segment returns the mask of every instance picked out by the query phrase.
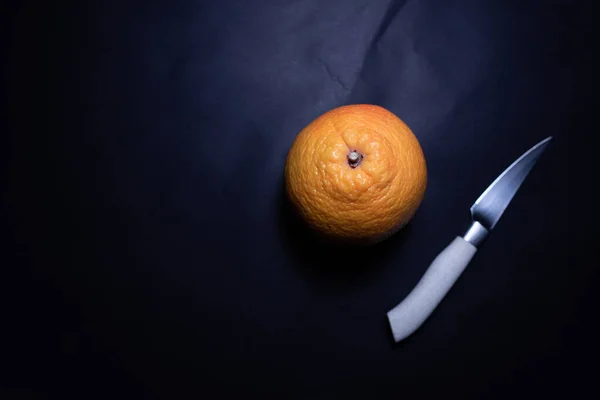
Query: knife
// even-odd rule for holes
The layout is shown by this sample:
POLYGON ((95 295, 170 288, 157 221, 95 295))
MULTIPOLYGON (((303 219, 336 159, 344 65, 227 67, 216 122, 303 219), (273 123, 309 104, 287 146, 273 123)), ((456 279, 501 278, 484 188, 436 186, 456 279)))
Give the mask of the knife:
POLYGON ((444 298, 471 260, 479 248, 494 228, 506 208, 552 139, 551 135, 534 146, 514 162, 503 172, 493 182, 481 195, 470 208, 471 223, 465 234, 457 237, 435 258, 415 287, 402 302, 388 312, 387 315, 395 342, 399 342, 414 333, 426 320, 444 298))

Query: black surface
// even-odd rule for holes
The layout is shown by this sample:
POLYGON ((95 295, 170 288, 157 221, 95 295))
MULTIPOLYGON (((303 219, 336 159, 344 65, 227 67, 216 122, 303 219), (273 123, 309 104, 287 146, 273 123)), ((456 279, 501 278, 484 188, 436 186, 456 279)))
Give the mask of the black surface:
POLYGON ((441 393, 467 398, 514 398, 548 395, 577 398, 586 390, 597 391, 593 366, 597 355, 598 230, 593 189, 595 156, 591 77, 594 71, 592 11, 584 2, 549 1, 266 1, 98 1, 59 7, 49 2, 19 2, 5 13, 9 62, 5 64, 10 134, 3 139, 3 238, 1 292, 0 398, 32 398, 188 398, 184 393, 207 398, 421 398, 441 393), (299 130, 323 112, 348 102, 382 104, 406 121, 420 140, 428 162, 429 185, 420 211, 406 230, 374 248, 349 254, 317 246, 290 217, 282 196, 282 172, 286 153, 299 130), (414 285, 434 256, 467 226, 469 206, 496 175, 532 145, 552 134, 555 139, 481 250, 426 326, 405 342, 394 346, 384 316, 414 285), (345 267, 351 257, 358 261, 359 268, 345 267))

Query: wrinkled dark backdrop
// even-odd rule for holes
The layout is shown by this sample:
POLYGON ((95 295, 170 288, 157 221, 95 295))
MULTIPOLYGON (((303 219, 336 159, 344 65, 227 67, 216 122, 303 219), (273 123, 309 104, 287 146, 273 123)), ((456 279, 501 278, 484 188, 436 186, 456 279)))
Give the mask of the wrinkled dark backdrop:
POLYGON ((320 399, 345 398, 413 398, 442 393, 470 398, 547 395, 578 397, 583 390, 595 390, 593 372, 583 362, 595 364, 598 269, 598 229, 593 216, 592 171, 595 160, 592 102, 593 14, 583 1, 392 1, 388 0, 278 1, 108 1, 57 5, 52 2, 15 2, 4 15, 3 39, 7 46, 4 80, 9 108, 2 148, 2 204, 1 303, 0 391, 6 399, 28 392, 32 399, 70 395, 82 398, 182 398, 185 392, 210 398, 241 397, 320 399), (287 151, 298 131, 323 112, 346 103, 376 103, 391 110, 408 123, 422 143, 429 167, 429 186, 421 210, 406 230, 371 250, 348 253, 322 248, 309 240, 282 200, 282 171, 287 151), (451 292, 423 329, 401 345, 393 345, 384 316, 414 285, 434 256, 467 226, 469 206, 496 175, 532 145, 551 134, 554 141, 487 242, 451 292))

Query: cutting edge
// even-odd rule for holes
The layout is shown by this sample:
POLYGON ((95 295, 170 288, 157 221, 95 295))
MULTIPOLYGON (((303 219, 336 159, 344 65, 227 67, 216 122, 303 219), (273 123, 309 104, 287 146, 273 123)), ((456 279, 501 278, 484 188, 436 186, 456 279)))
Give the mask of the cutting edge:
MULTIPOLYGON (((535 151, 539 148, 545 145, 553 139, 553 136, 549 136, 532 147, 518 158, 497 177, 484 191, 473 204, 470 209, 471 215, 473 219, 476 206, 480 204, 481 200, 485 198, 488 193, 503 179, 506 174, 510 171, 524 159, 528 157, 531 153, 535 151)), ((517 190, 522 183, 521 181, 517 187, 517 190)), ((492 226, 485 228, 491 229, 494 227, 492 226)), ((505 211, 503 209, 501 212, 505 211)))

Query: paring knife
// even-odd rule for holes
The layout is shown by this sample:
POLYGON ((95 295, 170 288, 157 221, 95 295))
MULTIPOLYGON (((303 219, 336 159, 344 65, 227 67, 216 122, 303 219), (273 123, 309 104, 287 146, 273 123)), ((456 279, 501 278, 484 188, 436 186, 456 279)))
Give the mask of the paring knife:
POLYGON ((462 237, 458 236, 435 258, 419 282, 403 301, 387 313, 388 318, 395 341, 399 342, 415 332, 427 319, 449 291, 471 260, 492 229, 493 229, 517 191, 544 151, 553 137, 548 137, 531 148, 506 169, 481 195, 470 208, 472 222, 470 226, 462 237))

